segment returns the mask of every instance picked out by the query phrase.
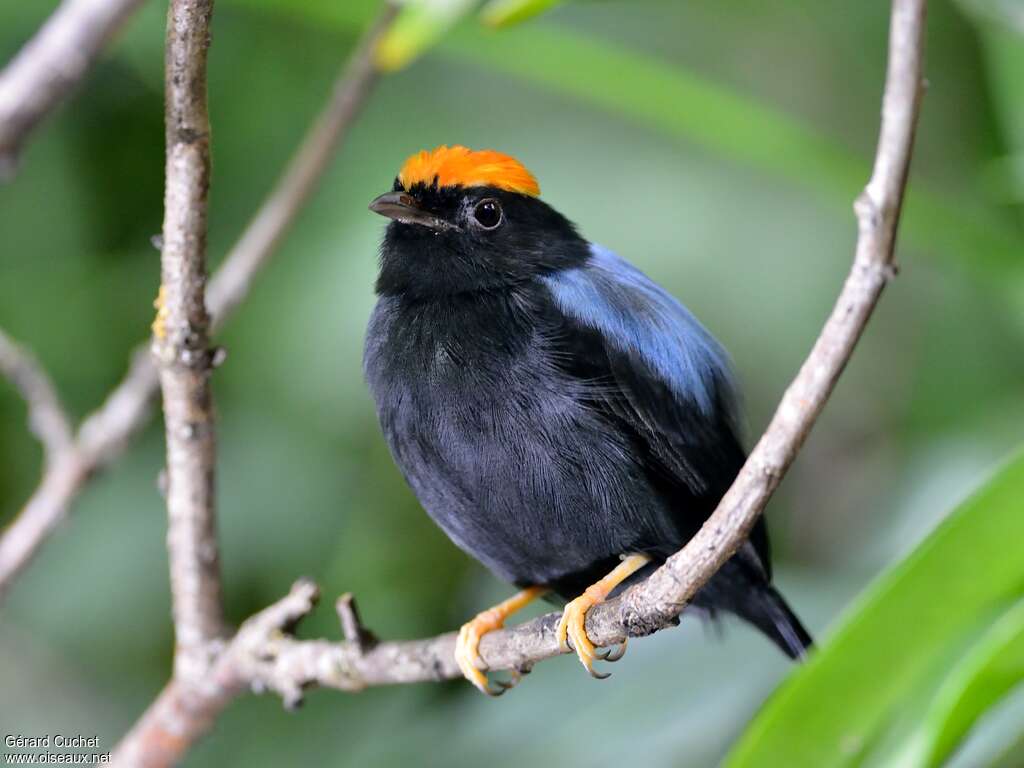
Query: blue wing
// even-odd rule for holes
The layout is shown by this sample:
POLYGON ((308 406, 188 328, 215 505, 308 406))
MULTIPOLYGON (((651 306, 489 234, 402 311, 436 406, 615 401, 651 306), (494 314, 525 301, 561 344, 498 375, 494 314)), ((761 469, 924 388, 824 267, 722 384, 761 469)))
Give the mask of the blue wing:
POLYGON ((636 268, 609 250, 591 244, 591 257, 584 266, 554 274, 544 278, 560 310, 575 321, 600 331, 609 346, 623 354, 636 357, 664 382, 679 401, 693 403, 708 417, 724 398, 731 420, 736 416, 735 386, 727 354, 713 337, 683 305, 636 268))
POLYGON ((557 307, 567 320, 569 353, 574 361, 587 360, 586 370, 577 373, 602 384, 594 389, 598 405, 633 432, 649 454, 647 459, 657 474, 667 474, 697 502, 700 521, 710 512, 746 458, 737 435, 738 411, 733 378, 725 351, 686 308, 637 269, 607 249, 591 245, 591 258, 582 266, 543 277, 557 307))

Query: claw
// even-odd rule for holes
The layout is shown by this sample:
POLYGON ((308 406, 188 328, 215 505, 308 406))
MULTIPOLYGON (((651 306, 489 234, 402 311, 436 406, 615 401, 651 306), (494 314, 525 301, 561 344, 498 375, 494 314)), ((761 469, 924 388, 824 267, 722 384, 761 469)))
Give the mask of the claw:
POLYGON ((455 657, 463 676, 479 690, 489 696, 497 696, 505 691, 492 689, 486 676, 477 666, 483 663, 478 651, 479 642, 485 631, 484 624, 481 620, 482 613, 461 627, 456 644, 455 657))
POLYGON ((533 600, 546 590, 539 588, 530 588, 523 591, 495 607, 481 613, 461 627, 456 642, 455 659, 464 677, 483 693, 491 697, 500 696, 520 682, 522 675, 519 671, 513 669, 509 680, 489 680, 487 676, 481 669, 485 665, 479 653, 479 643, 485 634, 500 628, 504 625, 504 620, 512 613, 533 600))
POLYGON ((514 686, 503 681, 492 681, 487 683, 483 691, 488 697, 496 698, 504 694, 514 686))
POLYGON ((600 673, 593 669, 593 662, 599 657, 595 648, 586 633, 585 626, 586 613, 592 606, 598 604, 601 600, 589 590, 584 594, 567 604, 558 626, 558 636, 560 647, 567 652, 574 649, 581 663, 590 675, 596 679, 604 679, 608 677, 608 673, 600 673))
POLYGON ((612 591, 627 578, 649 562, 650 558, 645 555, 629 555, 611 573, 590 587, 581 595, 567 604, 558 625, 557 634, 559 645, 563 652, 574 650, 581 663, 590 675, 596 679, 607 679, 611 674, 597 672, 593 666, 595 659, 613 662, 622 658, 626 649, 626 641, 616 648, 598 651, 588 637, 585 628, 586 615, 590 608, 603 602, 612 591))
POLYGON ((627 640, 623 640, 621 644, 612 648, 603 649, 595 652, 595 656, 599 659, 606 662, 613 663, 619 661, 625 654, 627 646, 627 640))

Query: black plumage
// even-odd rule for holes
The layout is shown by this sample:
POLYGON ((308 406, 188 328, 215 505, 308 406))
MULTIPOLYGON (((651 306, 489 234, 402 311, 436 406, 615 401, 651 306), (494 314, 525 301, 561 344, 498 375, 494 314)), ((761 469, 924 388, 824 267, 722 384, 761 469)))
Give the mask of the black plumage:
MULTIPOLYGON (((742 466, 745 456, 738 434, 736 397, 727 359, 718 344, 678 302, 619 257, 584 240, 569 221, 537 197, 490 186, 441 186, 435 183, 397 184, 375 209, 392 217, 382 244, 377 304, 369 324, 363 365, 384 434, 395 460, 422 505, 448 536, 502 579, 521 586, 544 585, 569 600, 610 571, 623 553, 646 553, 654 560, 639 578, 676 551, 700 528, 742 466)), ((709 613, 731 612, 754 624, 791 657, 800 657, 811 643, 808 635, 771 583, 770 556, 764 521, 758 521, 749 541, 697 595, 693 606, 709 613)))

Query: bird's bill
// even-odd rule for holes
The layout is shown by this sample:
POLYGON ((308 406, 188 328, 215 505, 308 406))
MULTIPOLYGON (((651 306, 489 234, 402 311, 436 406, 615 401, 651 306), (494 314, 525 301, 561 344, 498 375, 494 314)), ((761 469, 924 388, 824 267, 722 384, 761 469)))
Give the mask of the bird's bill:
POLYGON ((453 229, 458 231, 458 226, 423 209, 412 196, 404 192, 391 192, 379 196, 372 201, 369 206, 370 210, 381 215, 402 223, 420 225, 437 231, 441 231, 453 229))

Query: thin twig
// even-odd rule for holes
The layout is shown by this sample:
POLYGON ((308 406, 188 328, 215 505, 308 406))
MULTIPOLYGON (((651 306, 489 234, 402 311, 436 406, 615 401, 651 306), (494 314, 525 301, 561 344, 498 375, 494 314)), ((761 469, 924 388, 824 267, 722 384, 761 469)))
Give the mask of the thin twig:
POLYGON ((84 470, 75 447, 70 420, 48 376, 31 355, 16 344, 0 330, 0 373, 11 381, 22 395, 27 405, 30 430, 39 438, 44 450, 44 469, 41 484, 21 513, 7 528, 0 539, 0 593, 6 577, 24 564, 23 555, 41 530, 49 532, 56 523, 51 523, 47 513, 54 500, 65 495, 70 487, 78 485, 82 480, 84 470))
POLYGON ((153 392, 157 385, 156 369, 147 350, 136 351, 125 381, 110 395, 102 406, 84 421, 71 447, 62 454, 61 460, 49 465, 39 486, 17 516, 0 537, 0 599, 15 577, 25 568, 46 540, 65 518, 70 505, 96 471, 106 466, 121 454, 130 439, 145 422, 153 392))
POLYGON ((398 7, 388 2, 376 21, 361 41, 335 81, 330 97, 305 137, 273 191, 264 202, 210 283, 207 301, 216 329, 249 292, 252 280, 272 253, 325 172, 337 148, 365 102, 379 75, 374 63, 374 52, 381 38, 391 24, 398 7))
MULTIPOLYGON (((331 96, 274 188, 208 285, 207 302, 214 330, 220 328, 250 291, 254 278, 265 265, 328 167, 335 151, 360 112, 379 76, 373 65, 373 51, 393 19, 397 8, 388 2, 376 23, 367 31, 332 88, 331 96)), ((83 422, 74 445, 73 461, 47 474, 38 489, 0 539, 0 597, 64 518, 91 476, 114 461, 149 420, 152 402, 158 386, 157 371, 147 345, 142 345, 134 352, 129 370, 101 407, 83 422)))
POLYGON ((13 175, 20 152, 33 129, 63 100, 83 77, 102 50, 128 16, 141 4, 142 0, 64 0, 35 35, 24 46, 0 74, 0 182, 13 175))
POLYGON ((206 71, 213 0, 171 0, 168 11, 165 74, 166 127, 166 171, 160 295, 154 330, 153 354, 158 363, 167 444, 166 473, 167 481, 168 543, 173 615, 176 638, 175 678, 193 686, 205 679, 213 648, 224 631, 215 502, 215 422, 210 378, 213 356, 209 343, 209 317, 205 303, 206 277, 207 200, 210 170, 210 131, 206 100, 206 71))
POLYGON ((70 420, 48 376, 31 354, 22 348, 0 329, 0 375, 8 378, 21 394, 27 405, 29 428, 42 444, 47 468, 53 467, 71 449, 73 438, 70 420))
MULTIPOLYGON (((741 544, 810 431, 848 360, 888 280, 895 274, 893 249, 921 100, 925 0, 894 0, 881 131, 872 178, 855 205, 859 228, 854 264, 834 309, 804 365, 782 399, 777 412, 732 487, 697 536, 645 582, 587 613, 587 633, 597 646, 605 646, 673 624, 686 603, 741 544)), ((205 695, 171 682, 119 746, 113 762, 128 765, 167 766, 180 759, 234 697, 247 688, 276 691, 290 707, 298 703, 304 688, 315 685, 354 692, 372 685, 433 681, 460 676, 454 657, 455 635, 451 633, 430 639, 404 642, 298 640, 285 633, 315 605, 316 586, 298 581, 289 595, 245 623, 216 659, 205 695)), ((529 622, 485 635, 479 650, 488 669, 520 669, 561 653, 554 633, 559 614, 552 613, 529 622)), ((356 621, 344 606, 340 615, 344 625, 356 621)), ((361 637, 365 630, 348 627, 347 637, 361 637)))

